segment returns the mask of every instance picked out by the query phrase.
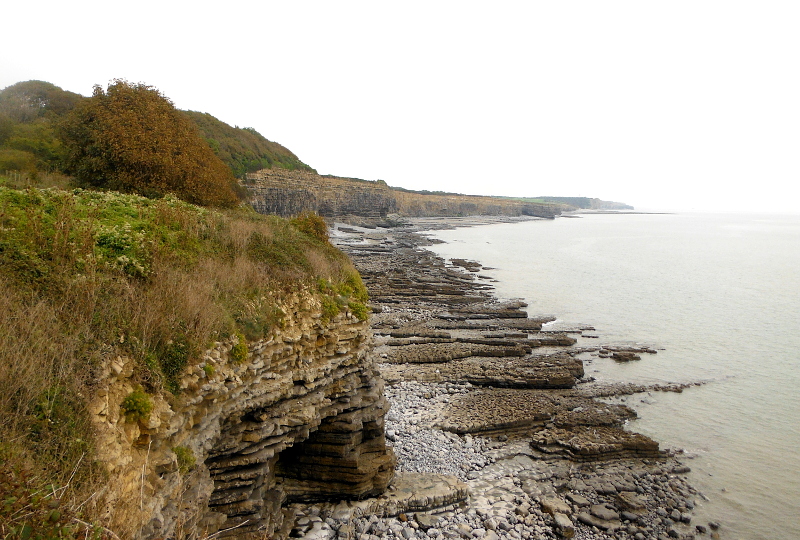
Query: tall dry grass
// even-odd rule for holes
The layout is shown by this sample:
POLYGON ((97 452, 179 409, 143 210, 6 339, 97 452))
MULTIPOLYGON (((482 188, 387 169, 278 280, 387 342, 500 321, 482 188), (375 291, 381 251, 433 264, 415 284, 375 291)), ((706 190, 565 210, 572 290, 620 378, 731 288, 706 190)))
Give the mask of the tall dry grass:
MULTIPOLYGON (((148 392, 178 392, 177 375, 215 341, 238 332, 253 340, 268 334, 284 317, 279 308, 283 296, 301 287, 320 291, 318 283, 327 283, 325 294, 355 295, 361 281, 348 259, 322 238, 306 235, 286 220, 242 210, 210 211, 171 199, 154 201, 130 195, 31 189, 16 191, 0 187, 0 473, 10 465, 35 469, 42 482, 70 486, 62 497, 76 507, 83 505, 103 481, 102 466, 93 461, 92 431, 86 405, 105 363, 120 353, 138 360, 135 376, 148 392)), ((91 514, 90 504, 82 507, 91 514)))

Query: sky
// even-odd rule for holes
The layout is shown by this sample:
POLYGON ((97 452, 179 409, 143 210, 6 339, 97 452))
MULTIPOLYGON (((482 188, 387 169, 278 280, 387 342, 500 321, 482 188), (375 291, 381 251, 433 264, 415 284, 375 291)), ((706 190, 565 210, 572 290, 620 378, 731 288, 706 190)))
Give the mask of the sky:
POLYGON ((254 128, 269 139, 283 144, 320 173, 383 181, 406 188, 508 196, 584 196, 624 202, 647 210, 800 212, 800 3, 793 1, 614 1, 406 1, 400 2, 304 1, 216 2, 140 1, 135 3, 42 0, 34 5, 18 2, 2 7, 4 47, 0 51, 0 89, 23 80, 40 79, 84 95, 118 77, 155 86, 179 108, 207 112, 232 125, 254 128))

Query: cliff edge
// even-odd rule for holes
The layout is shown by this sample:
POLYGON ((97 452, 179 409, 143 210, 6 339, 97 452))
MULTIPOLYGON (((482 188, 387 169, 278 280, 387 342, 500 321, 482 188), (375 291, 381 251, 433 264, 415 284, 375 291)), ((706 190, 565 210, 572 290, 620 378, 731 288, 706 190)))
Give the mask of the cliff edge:
POLYGON ((349 258, 329 243, 324 221, 310 214, 289 220, 256 214, 252 209, 209 210, 169 197, 156 200, 110 192, 45 189, 16 190, 0 186, 0 501, 0 536, 12 538, 86 538, 285 537, 294 520, 284 520, 284 503, 374 496, 383 492, 393 478, 395 459, 384 439, 384 417, 388 408, 381 379, 368 355, 367 292, 349 258))
POLYGON ((235 339, 218 343, 204 352, 201 364, 184 370, 179 380, 180 394, 154 396, 152 412, 145 418, 126 419, 123 402, 135 389, 133 359, 119 356, 108 364, 89 407, 99 440, 97 458, 105 463, 110 477, 116 479, 101 496, 105 504, 103 520, 113 529, 133 531, 135 537, 149 539, 178 536, 191 530, 202 538, 213 533, 220 537, 240 538, 274 536, 284 525, 283 505, 288 501, 309 501, 374 496, 382 493, 394 476, 394 456, 384 441, 384 416, 388 408, 382 381, 372 362, 367 359, 368 325, 347 311, 326 323, 322 319, 322 304, 313 294, 297 292, 280 307, 285 314, 283 326, 264 339, 247 343, 244 358, 236 358, 241 344, 235 339))
POLYGON ((497 197, 450 194, 427 194, 392 188, 382 181, 369 181, 318 175, 312 172, 277 169, 266 169, 247 175, 244 185, 249 192, 251 204, 259 213, 289 216, 310 210, 328 218, 343 218, 349 216, 364 218, 385 218, 390 214, 413 217, 449 217, 475 215, 531 216, 546 218, 553 218, 569 207, 563 204, 540 202, 530 202, 497 197))

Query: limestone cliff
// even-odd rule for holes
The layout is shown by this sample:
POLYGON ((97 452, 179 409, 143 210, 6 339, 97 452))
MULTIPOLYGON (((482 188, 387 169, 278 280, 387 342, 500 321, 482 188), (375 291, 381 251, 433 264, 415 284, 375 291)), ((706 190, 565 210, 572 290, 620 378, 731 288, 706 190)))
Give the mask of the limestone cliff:
POLYGON ((252 205, 260 213, 287 216, 298 214, 304 211, 313 211, 324 217, 337 217, 347 215, 378 218, 397 212, 397 204, 392 190, 383 183, 360 181, 331 177, 325 177, 305 171, 292 171, 280 169, 265 169, 256 173, 247 174, 246 186, 250 192, 252 205))
POLYGON ((353 216, 368 218, 384 218, 389 214, 414 217, 483 215, 532 216, 551 218, 559 214, 565 206, 558 204, 536 203, 496 197, 447 194, 426 194, 391 188, 381 181, 373 182, 353 179, 322 176, 309 172, 278 169, 266 169, 248 174, 245 184, 250 193, 252 206, 259 212, 266 214, 272 213, 285 216, 295 215, 304 211, 313 211, 325 217, 334 218, 353 216))
POLYGON ((530 216, 552 218, 559 214, 564 207, 558 204, 535 203, 497 197, 444 194, 427 194, 396 190, 395 194, 399 213, 406 216, 417 217, 447 217, 477 215, 530 216))
POLYGON ((120 405, 134 389, 132 360, 119 357, 107 367, 90 408, 98 433, 98 460, 107 463, 109 477, 114 479, 100 495, 106 506, 106 523, 134 538, 150 539, 180 536, 188 531, 202 536, 219 532, 218 537, 255 538, 278 536, 284 523, 281 507, 285 501, 367 497, 382 492, 393 478, 395 458, 384 439, 384 416, 388 408, 381 379, 367 355, 369 327, 346 310, 328 322, 322 317, 320 302, 315 296, 301 291, 293 294, 283 305, 284 322, 268 339, 247 343, 246 359, 237 345, 237 338, 217 343, 204 354, 201 364, 187 368, 180 379, 181 392, 174 396, 155 396, 149 417, 134 422, 125 416, 120 405))

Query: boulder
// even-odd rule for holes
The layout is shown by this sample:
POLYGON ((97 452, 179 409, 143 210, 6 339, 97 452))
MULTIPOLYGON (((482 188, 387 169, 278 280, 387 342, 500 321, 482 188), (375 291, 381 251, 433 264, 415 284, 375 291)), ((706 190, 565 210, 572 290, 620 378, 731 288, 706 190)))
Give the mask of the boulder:
POLYGON ((613 509, 603 504, 597 504, 590 507, 590 511, 591 515, 606 521, 612 521, 619 520, 619 514, 613 509))
POLYGON ((545 497, 547 498, 542 498, 540 503, 542 511, 549 514, 554 515, 558 513, 566 515, 570 515, 572 511, 569 505, 561 499, 553 497, 545 497))
POLYGON ((574 527, 572 522, 568 516, 562 513, 557 512, 553 514, 553 516, 557 533, 564 538, 572 538, 575 533, 574 527))

